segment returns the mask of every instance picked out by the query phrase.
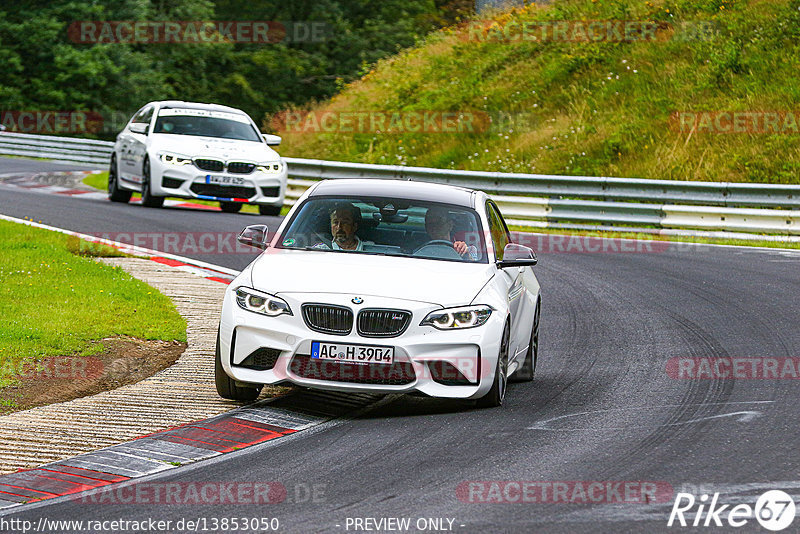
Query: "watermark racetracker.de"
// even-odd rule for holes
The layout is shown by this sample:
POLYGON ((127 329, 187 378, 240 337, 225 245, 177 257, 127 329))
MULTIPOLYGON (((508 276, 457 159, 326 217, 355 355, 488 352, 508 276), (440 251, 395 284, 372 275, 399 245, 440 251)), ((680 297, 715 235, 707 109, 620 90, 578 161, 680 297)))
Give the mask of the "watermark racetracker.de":
POLYGON ((638 504, 642 505, 671 502, 673 495, 673 488, 669 483, 662 481, 583 481, 579 480, 561 481, 486 480, 488 481, 463 481, 456 487, 456 496, 462 502, 470 503, 555 504, 638 504))
POLYGON ((97 111, 75 110, 32 110, 0 110, 0 122, 8 132, 49 135, 58 134, 96 134, 102 132, 105 121, 103 115, 97 111))
POLYGON ((725 357, 673 357, 668 360, 666 366, 667 375, 673 379, 683 380, 687 379, 704 380, 800 380, 800 357, 725 357))
POLYGON ((321 483, 300 482, 288 485, 277 481, 202 481, 198 482, 137 482, 130 484, 117 484, 102 488, 96 491, 72 495, 70 499, 82 504, 95 505, 153 505, 176 506, 195 505, 200 506, 223 505, 259 505, 280 504, 286 502, 296 503, 319 504, 326 501, 327 484, 321 483))
POLYGON ((558 42, 571 43, 622 43, 681 41, 711 41, 719 35, 720 27, 717 21, 709 20, 690 20, 678 22, 671 22, 648 20, 623 20, 617 19, 595 20, 518 20, 513 18, 502 22, 495 20, 475 20, 464 23, 457 30, 458 35, 463 41, 505 43, 509 44, 558 42))
POLYGON ((217 43, 225 42, 230 43, 269 44, 282 43, 323 43, 333 38, 333 31, 331 25, 323 21, 275 21, 265 20, 217 21, 162 21, 153 20, 137 21, 74 21, 67 28, 68 37, 72 42, 80 44, 116 44, 120 43, 143 44, 180 43, 184 44, 217 43))
POLYGON ((685 110, 673 112, 670 116, 669 125, 672 130, 682 134, 800 134, 800 111, 784 110, 765 111, 761 110, 737 110, 699 111, 685 110))

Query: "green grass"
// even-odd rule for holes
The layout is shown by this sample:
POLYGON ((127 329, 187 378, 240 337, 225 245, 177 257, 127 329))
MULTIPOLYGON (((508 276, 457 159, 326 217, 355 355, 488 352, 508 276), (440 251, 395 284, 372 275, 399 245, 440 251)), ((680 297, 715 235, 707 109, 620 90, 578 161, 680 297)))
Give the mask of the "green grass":
POLYGON ((107 190, 108 184, 108 171, 104 171, 96 174, 90 174, 86 176, 83 180, 84 184, 97 189, 103 190, 107 190))
MULTIPOLYGON (((101 173, 88 175, 83 181, 84 184, 104 191, 107 190, 108 184, 108 170, 101 173)), ((199 199, 189 199, 181 198, 178 200, 189 202, 196 204, 219 207, 219 202, 199 199)), ((241 213, 259 214, 258 206, 250 204, 246 204, 242 206, 241 213)), ((285 206, 282 210, 281 215, 288 213, 289 208, 285 206)), ((139 193, 134 193, 133 198, 140 198, 139 193)))
MULTIPOLYGON (((286 155, 322 159, 490 171, 769 183, 800 183, 800 137, 796 134, 727 134, 681 131, 670 115, 684 111, 795 111, 800 109, 800 86, 797 82, 797 66, 800 62, 800 0, 562 0, 498 15, 501 24, 543 21, 641 20, 661 23, 656 40, 620 42, 510 42, 465 40, 462 31, 452 27, 433 34, 418 46, 382 61, 360 80, 345 86, 340 94, 311 108, 315 111, 436 111, 487 112, 494 120, 486 133, 459 134, 425 133, 325 133, 282 131, 286 155), (714 31, 694 40, 684 24, 699 22, 713 24, 714 31)), ((264 129, 275 128, 281 121, 266 117, 264 129)))
POLYGON ((0 387, 13 383, 23 364, 51 356, 88 355, 103 351, 102 339, 113 336, 129 336, 142 339, 175 340, 186 341, 186 323, 166 296, 120 269, 97 263, 90 256, 121 255, 116 250, 102 246, 79 242, 76 238, 11 222, 0 221, 0 387))

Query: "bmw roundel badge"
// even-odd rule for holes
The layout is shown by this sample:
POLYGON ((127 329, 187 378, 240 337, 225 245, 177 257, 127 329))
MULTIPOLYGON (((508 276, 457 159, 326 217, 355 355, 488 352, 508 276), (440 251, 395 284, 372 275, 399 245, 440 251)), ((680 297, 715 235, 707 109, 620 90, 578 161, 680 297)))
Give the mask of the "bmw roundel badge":
POLYGON ((356 297, 352 298, 351 302, 358 305, 359 304, 363 303, 363 299, 360 297, 356 297))

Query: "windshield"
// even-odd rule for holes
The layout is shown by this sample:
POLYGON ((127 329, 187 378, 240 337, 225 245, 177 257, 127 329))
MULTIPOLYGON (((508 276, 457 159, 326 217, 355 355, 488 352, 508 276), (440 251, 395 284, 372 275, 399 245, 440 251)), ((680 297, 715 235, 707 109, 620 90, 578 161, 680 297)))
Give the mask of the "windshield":
POLYGON ((244 116, 232 113, 185 109, 166 109, 160 111, 154 127, 154 133, 197 136, 213 137, 258 142, 262 142, 259 134, 244 116))
POLYGON ((278 248, 313 250, 323 252, 339 252, 416 257, 450 261, 487 263, 487 256, 480 221, 476 211, 464 207, 421 201, 389 198, 331 197, 318 197, 307 199, 296 213, 279 240, 278 248))

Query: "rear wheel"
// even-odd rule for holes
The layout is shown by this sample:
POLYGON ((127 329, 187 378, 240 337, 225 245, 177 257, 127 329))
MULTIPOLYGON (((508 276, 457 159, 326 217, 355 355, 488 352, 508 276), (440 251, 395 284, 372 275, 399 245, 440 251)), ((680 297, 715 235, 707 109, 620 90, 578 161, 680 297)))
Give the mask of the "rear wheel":
POLYGON ((507 385, 508 355, 510 332, 508 322, 504 329, 500 346, 493 384, 490 390, 484 397, 477 399, 476 404, 478 408, 488 408, 501 406, 505 396, 507 385))
POLYGON ((142 206, 149 207, 159 208, 163 206, 164 198, 152 195, 151 182, 149 158, 144 160, 142 173, 143 175, 142 190, 141 194, 142 198, 142 206))
POLYGON ((513 382, 523 382, 532 381, 534 378, 535 369, 538 358, 538 350, 540 307, 540 301, 537 301, 533 327, 528 350, 523 365, 509 378, 513 382))
POLYGON ((271 206, 259 205, 259 211, 260 215, 272 216, 276 216, 280 215, 281 210, 283 206, 271 206))
POLYGON ((124 190, 119 187, 119 181, 116 157, 115 153, 112 153, 109 170, 108 185, 108 197, 110 201, 125 203, 129 202, 133 192, 124 190))
POLYGON ((236 382, 227 375, 222 366, 220 348, 220 337, 218 331, 215 356, 215 381, 217 392, 221 397, 232 400, 248 402, 257 399, 261 391, 262 386, 252 387, 244 387, 238 386, 236 382))
POLYGON ((222 212, 229 213, 238 213, 242 208, 242 203, 236 202, 220 202, 220 207, 222 212))

